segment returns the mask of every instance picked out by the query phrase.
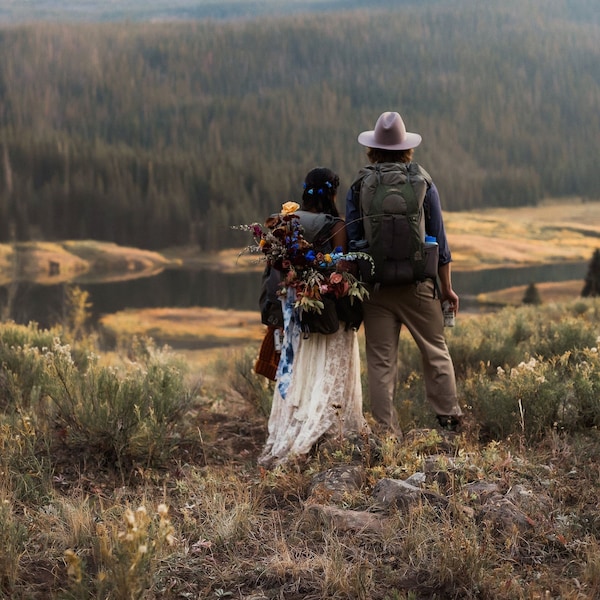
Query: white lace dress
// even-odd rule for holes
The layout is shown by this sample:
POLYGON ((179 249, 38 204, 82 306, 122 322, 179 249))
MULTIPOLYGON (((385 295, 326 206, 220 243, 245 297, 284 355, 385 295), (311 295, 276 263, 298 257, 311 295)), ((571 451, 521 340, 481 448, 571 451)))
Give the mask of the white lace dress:
POLYGON ((260 465, 272 467, 308 453, 316 442, 325 437, 332 437, 341 441, 349 435, 364 432, 368 429, 362 413, 362 397, 359 349, 356 331, 344 331, 343 325, 336 333, 328 335, 312 334, 306 339, 302 339, 297 314, 293 309, 294 298, 289 294, 284 306, 285 334, 268 428, 268 438, 259 460, 260 465))

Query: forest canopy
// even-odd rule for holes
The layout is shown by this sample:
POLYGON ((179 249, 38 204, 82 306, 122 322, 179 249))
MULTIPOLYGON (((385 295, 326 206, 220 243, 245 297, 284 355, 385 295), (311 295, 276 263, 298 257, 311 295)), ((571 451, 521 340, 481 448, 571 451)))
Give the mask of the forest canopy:
POLYGON ((359 132, 370 128, 383 110, 399 110, 409 129, 424 136, 415 157, 433 176, 447 210, 471 210, 479 207, 533 205, 547 196, 598 199, 600 172, 595 165, 600 127, 600 23, 592 17, 595 0, 545 0, 543 11, 536 0, 508 0, 502 3, 474 3, 461 0, 397 4, 395 8, 336 11, 234 21, 70 23, 33 23, 0 27, 0 242, 35 239, 97 239, 154 249, 187 244, 213 249, 243 244, 245 238, 229 226, 262 219, 286 201, 300 198, 303 174, 316 165, 328 166, 340 173, 342 196, 366 158, 356 139, 359 132))

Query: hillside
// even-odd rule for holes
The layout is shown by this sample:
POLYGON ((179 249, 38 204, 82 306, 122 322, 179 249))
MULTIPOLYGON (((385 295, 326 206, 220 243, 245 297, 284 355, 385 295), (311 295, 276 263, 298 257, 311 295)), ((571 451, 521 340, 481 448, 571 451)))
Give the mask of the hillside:
POLYGON ((186 19, 173 22, 33 23, 5 26, 0 31, 0 136, 0 240, 96 239, 156 250, 179 244, 196 244, 208 251, 244 243, 228 227, 261 218, 287 200, 299 198, 303 174, 318 163, 335 168, 346 190, 365 158, 355 138, 360 131, 372 127, 379 113, 392 107, 404 115, 408 128, 424 135, 416 157, 432 174, 448 210, 465 211, 480 207, 534 205, 545 197, 598 198, 600 175, 595 165, 596 133, 600 128, 599 27, 593 0, 573 0, 567 8, 561 0, 548 0, 542 13, 534 0, 478 4, 465 0, 442 0, 424 3, 369 4, 369 10, 352 8, 352 3, 326 14, 303 11, 283 16, 215 21, 186 19))
MULTIPOLYGON (((73 21, 112 21, 121 20, 144 21, 157 21, 203 19, 229 19, 256 18, 267 15, 284 15, 302 12, 310 12, 356 8, 360 6, 359 1, 337 0, 287 0, 283 3, 276 0, 268 0, 260 2, 253 0, 176 0, 169 2, 162 0, 118 0, 107 3, 90 0, 81 0, 74 2, 67 0, 30 0, 24 5, 16 2, 0 8, 0 22, 19 22, 37 20, 73 21)), ((371 6, 391 5, 391 1, 372 1, 371 6)))

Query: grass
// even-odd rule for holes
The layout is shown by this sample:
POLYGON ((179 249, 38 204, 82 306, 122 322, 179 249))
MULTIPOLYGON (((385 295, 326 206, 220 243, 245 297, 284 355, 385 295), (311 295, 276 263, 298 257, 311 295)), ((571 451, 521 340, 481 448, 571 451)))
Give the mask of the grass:
MULTIPOLYGON (((447 332, 466 420, 465 430, 456 437, 441 436, 423 394, 420 359, 410 335, 401 336, 400 382, 395 399, 405 436, 402 444, 387 438, 357 454, 353 445, 320 446, 303 462, 265 472, 255 464, 265 439, 273 386, 251 370, 263 332, 257 315, 210 309, 129 311, 106 317, 102 327, 120 341, 113 352, 100 351, 100 332, 86 333, 87 297, 74 293, 70 320, 51 330, 0 323, 0 598, 28 600, 231 598, 242 600, 299 599, 430 600, 590 600, 600 597, 600 520, 598 513, 600 461, 600 372, 598 300, 577 298, 583 281, 564 284, 537 284, 543 305, 521 306, 523 287, 480 298, 508 305, 492 314, 459 315, 456 328, 447 332), (418 474, 426 491, 444 498, 444 504, 423 502, 384 511, 373 498, 377 484, 387 479, 405 479, 418 474), (361 484, 338 496, 313 487, 318 474, 340 466, 359 470, 361 484), (376 526, 350 527, 343 517, 367 515, 376 526), (161 344, 188 345, 175 351, 161 344)), ((448 215, 448 228, 457 260, 476 268, 502 261, 588 260, 596 237, 597 205, 574 202, 574 206, 448 215), (559 226, 566 232, 560 244, 547 249, 542 242, 559 226)), ((89 261, 98 249, 88 244, 79 255, 89 261)), ((179 256, 180 265, 197 258, 179 256)), ((364 359, 363 331, 358 337, 364 359)))
POLYGON ((19 242, 15 244, 0 244, 0 283, 6 285, 15 279, 24 280, 46 285, 69 281, 76 277, 81 280, 94 281, 126 279, 156 273, 168 266, 179 263, 173 262, 156 252, 120 246, 112 243, 89 240, 78 240, 51 243, 38 241, 26 242, 19 242))
POLYGON ((594 299, 569 303, 504 309, 492 315, 473 315, 447 334, 467 418, 466 430, 457 437, 443 437, 432 428, 433 415, 423 402, 418 353, 409 338, 402 338, 402 382, 396 398, 406 439, 400 444, 385 438, 376 452, 368 448, 359 456, 348 446, 316 448, 307 461, 267 472, 255 466, 265 435, 271 385, 251 372, 258 343, 246 342, 196 366, 194 386, 182 355, 142 339, 122 344, 110 361, 94 347, 94 339, 73 335, 70 329, 45 330, 8 324, 0 325, 0 544, 0 597, 19 599, 141 598, 334 599, 404 600, 413 599, 593 599, 600 595, 600 520, 597 513, 600 464, 600 359, 597 348, 599 306, 594 299), (404 509, 383 510, 374 502, 373 489, 384 479, 405 479, 420 472, 425 490, 446 499, 442 506, 419 501, 404 509), (313 489, 315 475, 341 465, 360 470, 362 484, 336 497, 313 489), (368 514, 379 527, 346 527, 342 516, 368 514))
POLYGON ((476 212, 457 212, 445 213, 445 222, 456 268, 466 270, 496 267, 522 266, 560 262, 573 262, 588 261, 600 243, 600 202, 585 202, 575 198, 567 202, 546 202, 534 207, 481 209, 476 212))

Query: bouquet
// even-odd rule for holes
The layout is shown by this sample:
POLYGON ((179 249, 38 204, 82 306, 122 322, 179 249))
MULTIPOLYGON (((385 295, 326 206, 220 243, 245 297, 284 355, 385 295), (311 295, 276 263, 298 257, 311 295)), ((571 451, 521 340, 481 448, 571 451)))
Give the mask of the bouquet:
POLYGON ((368 291, 354 274, 358 272, 355 261, 359 258, 368 259, 374 269, 372 258, 366 253, 357 252, 343 253, 339 247, 328 253, 319 252, 304 238, 298 215, 293 214, 301 207, 296 202, 288 202, 283 205, 280 213, 269 218, 263 227, 257 223, 236 227, 253 233, 254 243, 241 252, 261 253, 272 267, 282 272, 282 294, 286 293, 288 288, 294 288, 296 295, 295 307, 321 314, 324 308, 323 297, 339 298, 349 297, 351 303, 356 299, 361 301, 368 296, 368 291))

